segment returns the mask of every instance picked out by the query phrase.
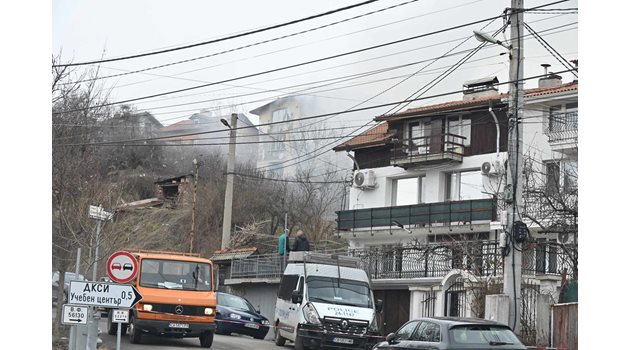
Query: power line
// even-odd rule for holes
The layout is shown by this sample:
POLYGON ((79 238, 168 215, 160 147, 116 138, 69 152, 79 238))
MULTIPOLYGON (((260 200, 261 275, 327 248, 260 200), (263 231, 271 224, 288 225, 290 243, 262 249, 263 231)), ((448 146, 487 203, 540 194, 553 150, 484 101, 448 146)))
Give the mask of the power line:
MULTIPOLYGON (((331 23, 313 28, 274 38, 249 44, 207 55, 196 57, 189 59, 172 62, 165 64, 159 65, 137 70, 130 71, 123 73, 81 80, 80 82, 84 82, 117 77, 129 75, 167 67, 184 63, 192 62, 198 60, 206 58, 213 57, 236 51, 271 42, 299 35, 346 22, 363 17, 395 8, 415 2, 420 0, 411 0, 406 2, 394 5, 381 9, 331 23)), ((176 74, 180 75, 196 71, 201 69, 176 74)), ((244 58, 237 61, 245 60, 244 58)), ((214 66, 220 66, 222 64, 214 66)))
POLYGON ((54 113, 56 114, 80 111, 87 109, 99 108, 107 106, 126 103, 156 97, 192 90, 223 83, 257 76, 311 64, 359 53, 396 44, 453 30, 481 23, 501 17, 502 16, 495 16, 485 19, 471 22, 419 35, 392 41, 377 45, 330 56, 318 59, 303 62, 260 72, 224 80, 171 91, 140 97, 125 100, 116 102, 107 103, 95 106, 89 106, 85 108, 54 113))
POLYGON ((115 58, 95 60, 77 63, 73 63, 54 65, 51 67, 62 67, 77 66, 101 63, 117 61, 143 57, 181 50, 201 46, 233 39, 267 31, 310 20, 355 8, 379 1, 380 0, 370 0, 339 8, 315 15, 310 16, 295 20, 254 30, 243 33, 236 34, 217 39, 202 42, 178 47, 160 50, 139 54, 115 58))
MULTIPOLYGON (((570 63, 563 57, 535 31, 526 23, 523 23, 526 29, 531 32, 541 45, 555 58, 566 68, 568 69, 572 67, 570 63)), ((575 71, 571 73, 577 78, 578 76, 575 71)))

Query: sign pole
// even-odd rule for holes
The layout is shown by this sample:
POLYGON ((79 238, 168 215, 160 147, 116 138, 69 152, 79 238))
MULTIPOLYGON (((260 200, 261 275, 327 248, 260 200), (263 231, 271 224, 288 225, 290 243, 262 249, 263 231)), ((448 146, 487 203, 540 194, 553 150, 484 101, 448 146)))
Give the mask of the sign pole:
MULTIPOLYGON (((121 336, 121 331, 122 325, 121 323, 117 323, 117 335, 116 346, 116 350, 120 350, 121 336)), ((113 310, 112 311, 113 313, 113 310)))
MULTIPOLYGON (((76 337, 78 332, 77 331, 77 326, 74 325, 70 327, 70 329, 69 350, 76 350, 76 337)), ((81 248, 77 248, 77 255, 75 267, 75 276, 79 275, 80 266, 81 248)), ((59 303, 58 306, 59 308, 59 303)))

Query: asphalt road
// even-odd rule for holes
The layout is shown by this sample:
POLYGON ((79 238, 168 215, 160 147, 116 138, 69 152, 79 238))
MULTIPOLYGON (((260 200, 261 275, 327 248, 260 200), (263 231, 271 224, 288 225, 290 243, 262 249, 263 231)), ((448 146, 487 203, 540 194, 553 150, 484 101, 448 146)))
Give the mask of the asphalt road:
MULTIPOLYGON (((201 349, 198 338, 191 338, 177 339, 147 336, 143 336, 141 344, 131 344, 127 335, 121 337, 121 341, 120 350, 171 350, 194 349, 201 349)), ((267 340, 258 340, 247 336, 231 335, 233 336, 219 335, 215 335, 213 344, 211 349, 216 350, 280 350, 284 349, 293 350, 293 344, 289 342, 283 347, 276 346, 273 341, 267 340)), ((116 350, 116 336, 109 335, 106 331, 106 320, 102 319, 99 327, 102 332, 100 337, 103 341, 102 345, 99 349, 108 350, 116 350)))

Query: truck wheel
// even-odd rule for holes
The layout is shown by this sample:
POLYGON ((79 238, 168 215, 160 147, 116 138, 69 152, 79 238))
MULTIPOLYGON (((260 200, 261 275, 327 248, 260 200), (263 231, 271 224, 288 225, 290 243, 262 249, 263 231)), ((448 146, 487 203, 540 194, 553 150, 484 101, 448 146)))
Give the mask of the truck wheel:
POLYGON ((135 325, 135 320, 133 316, 132 315, 129 324, 129 331, 128 333, 130 342, 134 344, 140 344, 142 336, 141 332, 135 325))
POLYGON ((304 350, 305 348, 304 346, 302 337, 300 337, 297 333, 296 336, 294 343, 294 349, 297 350, 304 350))
POLYGON ((283 346, 285 345, 286 339, 280 335, 279 329, 278 326, 279 323, 277 321, 274 328, 274 341, 277 346, 283 346))
POLYGON ((204 332, 199 338, 201 347, 206 348, 210 348, 213 342, 213 338, 214 334, 213 332, 204 332))

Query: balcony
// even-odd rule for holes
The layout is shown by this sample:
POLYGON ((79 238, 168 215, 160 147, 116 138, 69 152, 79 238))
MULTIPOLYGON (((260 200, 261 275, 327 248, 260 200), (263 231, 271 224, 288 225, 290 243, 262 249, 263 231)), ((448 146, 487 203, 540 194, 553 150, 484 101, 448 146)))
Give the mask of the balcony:
POLYGON ((544 132, 547 136, 553 150, 561 152, 565 150, 577 149, 578 131, 578 111, 562 113, 555 113, 550 115, 546 126, 544 132))
MULTIPOLYGON (((443 277, 455 269, 467 271, 476 276, 503 276, 503 258, 497 241, 451 241, 403 247, 375 247, 334 251, 338 254, 345 254, 361 259, 360 267, 374 280, 443 277)), ((577 278, 577 245, 563 245, 553 242, 531 242, 523 246, 522 255, 522 272, 524 276, 559 275, 566 273, 568 278, 577 278)), ((262 281, 269 283, 279 283, 284 264, 282 257, 274 254, 249 257, 232 260, 228 284, 262 281)))
POLYGON ((358 228, 391 227, 393 221, 406 225, 418 225, 423 226, 437 224, 448 225, 452 223, 480 221, 490 222, 496 220, 496 201, 492 199, 478 199, 472 200, 432 203, 363 209, 338 211, 337 226, 339 231, 358 228))
POLYGON ((446 133, 444 134, 432 135, 400 140, 393 143, 392 154, 390 164, 393 166, 399 166, 405 168, 416 166, 442 164, 452 162, 461 162, 464 154, 464 140, 467 138, 454 134, 446 133))

